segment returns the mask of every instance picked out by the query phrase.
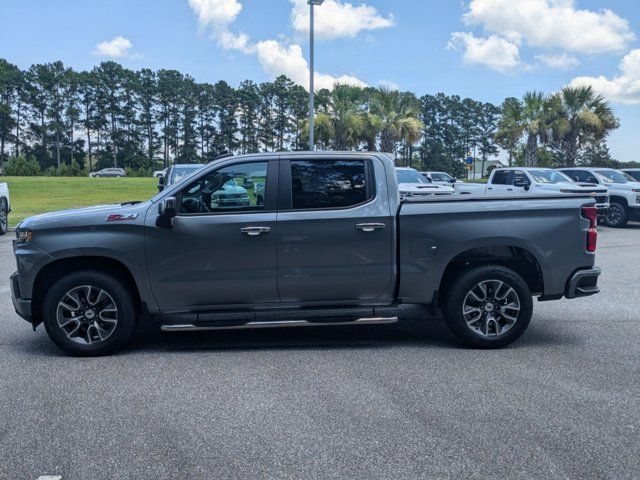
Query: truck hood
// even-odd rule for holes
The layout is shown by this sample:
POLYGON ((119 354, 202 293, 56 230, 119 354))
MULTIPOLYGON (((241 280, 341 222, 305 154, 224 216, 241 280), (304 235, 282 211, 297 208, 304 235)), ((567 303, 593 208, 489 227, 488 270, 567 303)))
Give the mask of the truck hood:
POLYGON ((447 194, 445 193, 453 194, 454 190, 453 188, 433 184, 415 183, 400 183, 398 186, 401 193, 428 194, 447 194))
POLYGON ((630 182, 626 184, 608 183, 607 182, 606 187, 610 190, 625 191, 630 192, 635 191, 639 191, 640 189, 640 183, 636 182, 630 182))
POLYGON ((114 223, 131 223, 138 220, 143 220, 143 214, 149 206, 151 202, 142 202, 140 203, 130 203, 106 205, 102 205, 59 211, 42 214, 30 217, 19 223, 18 228, 33 230, 53 228, 57 229, 64 228, 71 228, 93 226, 102 226, 114 223))

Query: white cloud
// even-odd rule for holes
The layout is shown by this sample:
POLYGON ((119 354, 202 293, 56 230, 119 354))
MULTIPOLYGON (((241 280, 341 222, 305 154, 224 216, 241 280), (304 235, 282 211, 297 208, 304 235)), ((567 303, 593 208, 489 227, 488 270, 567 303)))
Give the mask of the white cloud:
POLYGON ((593 87, 595 91, 601 94, 609 100, 618 103, 640 105, 640 49, 636 49, 628 53, 623 59, 620 65, 620 75, 616 77, 609 79, 604 76, 594 77, 583 76, 573 79, 570 84, 572 86, 580 86, 589 85, 593 87))
MULTIPOLYGON (((188 0, 191 8, 197 16, 200 28, 208 31, 221 47, 227 50, 240 51, 248 55, 255 55, 266 72, 274 76, 285 74, 296 83, 308 88, 310 75, 309 68, 300 45, 295 44, 287 45, 284 41, 268 40, 252 43, 248 35, 234 32, 230 28, 237 18, 243 8, 241 3, 237 0, 188 0)), ((314 78, 317 89, 330 88, 336 83, 366 86, 364 82, 353 76, 348 75, 336 76, 320 73, 315 73, 314 78)), ((370 7, 362 6, 357 8, 350 5, 343 5, 335 0, 329 0, 322 6, 323 10, 327 5, 336 4, 350 12, 372 15, 370 7)), ((377 23, 372 18, 365 18, 366 29, 376 28, 377 23)), ((302 0, 305 5, 307 0, 302 0)), ((294 1, 294 13, 296 8, 294 1)))
POLYGON ((556 69, 567 70, 575 67, 579 65, 580 61, 575 57, 571 55, 564 53, 560 53, 556 54, 540 54, 535 56, 536 59, 541 62, 552 68, 556 69))
POLYGON ((486 32, 499 35, 506 38, 522 38, 529 46, 543 48, 557 48, 572 52, 590 54, 624 50, 635 37, 629 26, 629 22, 607 9, 596 11, 585 10, 576 8, 575 0, 471 0, 468 11, 464 16, 464 21, 469 25, 481 25, 486 32))
POLYGON ((201 30, 209 30, 220 46, 227 50, 239 50, 244 51, 250 49, 248 36, 242 33, 237 34, 230 31, 229 27, 237 18, 243 8, 241 3, 237 0, 188 0, 190 8, 196 13, 201 30))
MULTIPOLYGON (((356 36, 362 31, 366 31, 387 28, 394 26, 394 20, 392 15, 385 17, 380 15, 375 8, 364 4, 358 6, 339 0, 326 0, 322 6, 315 8, 315 33, 318 38, 332 39, 348 37, 352 38, 356 36)), ((290 0, 293 5, 291 16, 293 26, 296 31, 308 34, 310 25, 308 0, 290 0)))
MULTIPOLYGON (((275 40, 267 40, 257 43, 255 47, 259 61, 264 70, 274 76, 283 74, 288 76, 292 81, 308 88, 310 72, 308 64, 303 55, 302 48, 296 44, 286 46, 275 40)), ((314 77, 316 89, 328 88, 331 89, 335 83, 347 84, 361 86, 366 86, 366 84, 357 78, 349 75, 335 76, 320 73, 316 73, 314 77)))
POLYGON ((111 58, 132 58, 137 56, 131 52, 133 46, 131 41, 121 36, 117 36, 112 39, 113 40, 100 42, 93 51, 94 55, 111 58))
POLYGON ((518 68, 521 64, 518 44, 495 35, 484 38, 475 37, 472 33, 456 32, 452 34, 452 36, 447 48, 463 51, 463 59, 465 63, 483 65, 500 72, 507 72, 518 68))

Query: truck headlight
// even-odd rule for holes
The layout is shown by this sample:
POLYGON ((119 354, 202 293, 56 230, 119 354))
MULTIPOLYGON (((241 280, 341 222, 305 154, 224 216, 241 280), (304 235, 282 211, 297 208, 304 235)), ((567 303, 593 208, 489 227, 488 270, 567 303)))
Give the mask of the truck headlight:
POLYGON ((16 229, 16 239, 20 242, 31 242, 32 240, 33 233, 31 230, 25 229, 16 229))

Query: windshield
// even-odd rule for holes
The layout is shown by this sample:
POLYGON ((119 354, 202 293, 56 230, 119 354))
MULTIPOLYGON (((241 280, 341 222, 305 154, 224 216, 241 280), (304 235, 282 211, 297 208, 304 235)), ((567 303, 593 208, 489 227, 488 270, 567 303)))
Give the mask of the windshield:
POLYGON ((184 178, 202 167, 202 165, 192 165, 186 166, 174 167, 172 174, 171 183, 172 184, 176 183, 180 181, 184 178))
POLYGON ((408 183, 413 183, 430 184, 429 180, 416 170, 396 170, 397 178, 399 184, 408 183))
POLYGON ((554 170, 546 169, 540 169, 536 170, 528 170, 528 172, 533 178, 537 183, 552 184, 563 183, 572 183, 571 179, 563 173, 554 170))
POLYGON ((632 178, 622 172, 614 170, 599 170, 595 172, 598 177, 607 183, 624 184, 634 181, 632 178))

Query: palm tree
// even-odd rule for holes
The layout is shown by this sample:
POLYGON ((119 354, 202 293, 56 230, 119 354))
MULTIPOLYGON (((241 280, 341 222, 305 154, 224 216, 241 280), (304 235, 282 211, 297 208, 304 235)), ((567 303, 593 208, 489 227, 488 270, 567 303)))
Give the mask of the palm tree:
POLYGON ((552 97, 553 106, 555 114, 552 129, 552 139, 564 156, 564 163, 568 166, 574 166, 582 148, 589 144, 601 141, 612 131, 619 127, 619 123, 609 103, 600 95, 596 95, 590 85, 580 87, 566 87, 552 97))
POLYGON ((419 107, 417 101, 413 95, 404 94, 381 87, 373 92, 370 103, 370 112, 378 117, 381 128, 380 141, 381 151, 388 153, 393 153, 397 142, 403 140, 414 143, 419 139, 423 125, 418 117, 419 107))
POLYGON ((525 138, 524 153, 524 166, 537 167, 538 159, 538 146, 539 140, 546 141, 548 137, 549 123, 548 103, 543 92, 526 92, 521 103, 510 101, 503 110, 496 138, 501 140, 503 145, 514 149, 522 138, 525 138))
POLYGON ((354 149, 359 145, 363 128, 362 106, 362 90, 348 85, 342 85, 336 84, 331 92, 325 98, 325 110, 317 114, 315 125, 315 135, 321 143, 328 144, 335 150, 347 150, 354 149))
POLYGON ((497 144, 508 152, 509 156, 509 165, 511 168, 515 151, 520 143, 523 133, 522 127, 523 119, 523 107, 522 103, 518 98, 506 98, 501 107, 501 116, 498 124, 498 128, 494 137, 497 144))

